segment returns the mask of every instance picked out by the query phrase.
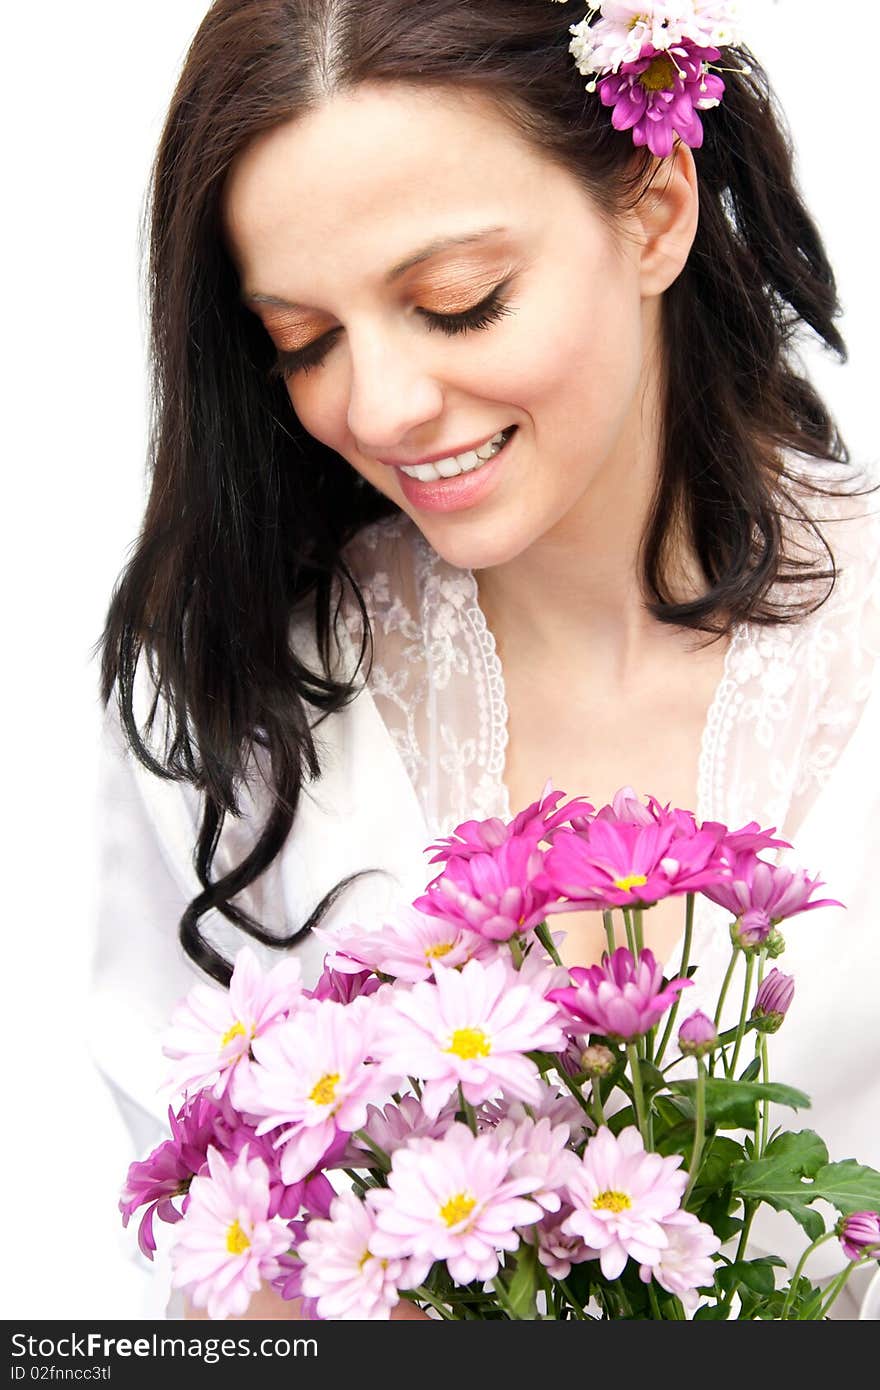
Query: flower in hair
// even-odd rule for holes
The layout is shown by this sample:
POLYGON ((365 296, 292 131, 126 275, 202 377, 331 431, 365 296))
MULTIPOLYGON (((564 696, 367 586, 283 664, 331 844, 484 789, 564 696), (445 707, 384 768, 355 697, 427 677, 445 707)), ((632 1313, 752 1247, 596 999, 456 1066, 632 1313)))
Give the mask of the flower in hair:
POLYGON ((724 94, 724 81, 708 69, 720 58, 720 47, 737 43, 736 4, 728 0, 603 0, 602 4, 590 6, 584 19, 571 27, 570 49, 579 72, 588 78, 587 91, 598 91, 602 103, 612 109, 612 122, 616 130, 631 130, 635 145, 644 146, 661 159, 671 154, 675 136, 694 149, 703 143, 703 126, 698 112, 716 106, 724 94))

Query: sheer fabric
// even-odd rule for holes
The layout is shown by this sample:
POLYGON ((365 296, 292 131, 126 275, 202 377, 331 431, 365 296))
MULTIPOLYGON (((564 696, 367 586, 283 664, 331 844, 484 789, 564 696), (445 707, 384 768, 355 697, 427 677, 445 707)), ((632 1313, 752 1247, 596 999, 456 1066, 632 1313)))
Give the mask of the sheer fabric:
MULTIPOLYGON (((825 530, 842 572, 833 594, 817 612, 791 627, 740 626, 733 636, 702 736, 697 816, 737 826, 754 818, 795 842, 798 862, 823 873, 830 894, 847 904, 791 922, 782 967, 797 978, 797 995, 790 1020, 774 1041, 774 1074, 811 1094, 815 1108, 796 1123, 822 1132, 835 1158, 856 1157, 880 1167, 880 1097, 876 1013, 880 957, 871 875, 880 858, 880 692, 876 676, 880 637, 880 520, 873 500, 824 503, 825 530)), ((375 645, 370 675, 352 704, 316 726, 323 773, 304 792, 292 831, 280 857, 240 901, 279 937, 299 927, 325 893, 347 874, 373 869, 339 896, 324 925, 375 924, 421 891, 432 874, 423 849, 466 818, 511 815, 504 779, 507 720, 503 670, 480 605, 475 575, 445 563, 403 514, 364 529, 350 545, 347 558, 364 594, 375 645)), ((141 1153, 160 1140, 166 1111, 160 1043, 171 1009, 198 975, 177 945, 177 922, 199 886, 192 864, 200 800, 192 788, 153 777, 126 750, 112 703, 103 731, 101 900, 92 1005, 94 1056, 120 1099, 141 1153)), ((687 1006, 711 1008, 730 952, 725 913, 701 901, 692 953, 700 968, 687 1006)), ((217 873, 242 860, 268 810, 265 770, 256 761, 243 796, 243 816, 225 827, 216 858, 217 873)), ((339 671, 353 672, 361 635, 360 611, 348 594, 338 632, 339 671)), ((788 1217, 770 1218, 757 1231, 767 1248, 797 1248, 800 1236, 788 1217)), ((243 942, 240 933, 215 912, 203 921, 206 936, 231 959, 243 942)), ((295 648, 318 669, 311 624, 306 614, 291 629, 295 648)), ((297 945, 307 983, 319 973, 323 947, 312 937, 297 945)), ((145 713, 152 686, 140 672, 141 714, 145 713)), ((570 794, 589 794, 589 787, 563 787, 570 794)), ((829 1271, 840 1263, 827 1246, 829 1271)), ((674 971, 680 946, 666 963, 674 971)))

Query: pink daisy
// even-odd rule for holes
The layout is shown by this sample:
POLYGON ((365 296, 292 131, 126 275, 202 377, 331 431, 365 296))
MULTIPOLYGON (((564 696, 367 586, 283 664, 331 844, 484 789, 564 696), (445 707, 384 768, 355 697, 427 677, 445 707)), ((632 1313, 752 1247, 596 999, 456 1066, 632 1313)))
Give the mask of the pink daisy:
POLYGON ((499 948, 492 942, 461 924, 421 912, 411 907, 402 911, 398 921, 386 924, 377 930, 365 931, 350 930, 334 939, 329 933, 324 933, 324 940, 335 940, 336 952, 327 958, 331 965, 340 970, 351 969, 350 961, 409 983, 431 978, 437 960, 447 967, 457 967, 474 958, 493 959, 499 948))
POLYGON ((563 1226, 563 1232, 578 1235, 597 1253, 604 1278, 619 1278, 629 1256, 652 1269, 659 1261, 661 1252, 670 1242, 663 1225, 678 1210, 687 1182, 687 1173, 678 1171, 683 1159, 679 1154, 667 1157, 645 1151, 638 1129, 627 1127, 616 1137, 604 1126, 588 1141, 578 1173, 569 1182, 569 1197, 574 1209, 563 1226))
POLYGON ((395 990, 381 1016, 372 1054, 395 1068, 424 1080, 422 1106, 427 1117, 434 1118, 460 1083, 466 1100, 475 1106, 502 1089, 518 1099, 538 1102, 542 1090, 538 1068, 525 1054, 535 1050, 556 1051, 563 1045, 563 1034, 556 1019, 556 1007, 532 989, 519 983, 515 972, 501 959, 488 965, 473 959, 458 972, 435 965, 435 983, 421 982, 408 991, 395 990))
POLYGON ((493 941, 505 941, 516 935, 530 931, 545 919, 551 903, 559 897, 542 873, 544 856, 532 836, 517 836, 508 839, 490 853, 474 853, 469 857, 455 856, 448 860, 444 872, 429 884, 425 894, 415 900, 414 906, 421 911, 467 928, 493 941))
POLYGON ((256 1060, 247 1101, 248 1112, 263 1117, 257 1127, 258 1136, 280 1127, 281 1132, 273 1136, 275 1147, 281 1147, 281 1172, 284 1182, 292 1184, 311 1172, 342 1133, 351 1133, 364 1125, 369 1102, 386 1098, 389 1089, 388 1076, 367 1062, 371 1052, 370 1008, 373 998, 345 1006, 329 1001, 314 1005, 254 1042, 256 1060))
POLYGON ((386 1189, 371 1189, 365 1198, 376 1214, 376 1229, 369 1246, 376 1256, 387 1259, 411 1258, 410 1277, 414 1286, 423 1281, 435 1260, 444 1260, 456 1284, 490 1280, 499 1272, 499 1252, 517 1250, 520 1242, 519 1228, 539 1220, 543 1209, 525 1196, 531 1191, 533 1178, 511 1176, 511 1162, 520 1155, 488 1134, 473 1136, 467 1126, 455 1123, 441 1140, 420 1139, 395 1153, 386 1189))
POLYGON ((714 1282, 714 1262, 711 1257, 720 1249, 721 1242, 709 1225, 701 1222, 691 1213, 679 1209, 663 1221, 662 1226, 667 1239, 655 1264, 643 1264, 640 1268, 640 1278, 647 1284, 653 1277, 664 1290, 677 1296, 688 1311, 694 1311, 699 1301, 697 1289, 712 1286, 714 1282))
POLYGON ((269 1217, 269 1173, 263 1161, 244 1150, 232 1167, 215 1148, 208 1148, 208 1174, 193 1178, 186 1217, 178 1226, 178 1237, 171 1251, 173 1287, 186 1289, 195 1308, 205 1308, 212 1320, 242 1315, 262 1283, 276 1278, 280 1271, 279 1257, 291 1244, 287 1222, 279 1217, 269 1217))
POLYGON ((253 951, 246 946, 238 954, 228 990, 198 983, 175 1009, 163 1048, 165 1055, 180 1062, 169 1075, 168 1084, 189 1093, 215 1081, 214 1095, 220 1099, 229 1087, 233 1103, 238 1104, 237 1092, 239 1084, 246 1081, 250 1069, 252 1043, 299 1005, 303 996, 299 959, 288 957, 272 969, 264 973, 253 951))
POLYGON ((370 1243, 376 1228, 375 1212, 350 1191, 335 1197, 328 1220, 313 1220, 308 1223, 306 1239, 297 1249, 304 1265, 300 1282, 302 1293, 314 1301, 318 1318, 330 1320, 372 1320, 389 1318, 391 1310, 399 1301, 399 1288, 412 1286, 408 1281, 410 1263, 406 1258, 382 1259, 372 1253, 370 1243))

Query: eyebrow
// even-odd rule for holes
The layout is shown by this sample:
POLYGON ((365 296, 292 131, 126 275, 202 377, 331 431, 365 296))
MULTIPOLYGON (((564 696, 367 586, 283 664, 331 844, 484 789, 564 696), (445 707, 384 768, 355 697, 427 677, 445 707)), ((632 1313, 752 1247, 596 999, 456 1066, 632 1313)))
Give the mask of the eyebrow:
MULTIPOLYGON (((501 226, 493 226, 455 236, 436 239, 392 267, 385 275, 384 282, 389 285, 393 283, 414 267, 447 251, 461 247, 473 245, 506 233, 508 229, 501 226)), ((247 302, 267 305, 297 312, 309 312, 307 306, 292 303, 278 296, 256 292, 243 292, 242 299, 247 302)))

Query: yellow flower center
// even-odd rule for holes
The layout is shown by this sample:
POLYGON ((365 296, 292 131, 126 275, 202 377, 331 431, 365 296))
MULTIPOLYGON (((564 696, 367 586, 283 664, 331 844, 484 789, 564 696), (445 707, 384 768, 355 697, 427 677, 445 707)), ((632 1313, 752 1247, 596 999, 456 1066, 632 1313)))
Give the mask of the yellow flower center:
POLYGON ((228 1253, 235 1255, 240 1255, 250 1247, 250 1240, 241 1227, 237 1219, 227 1228, 226 1245, 228 1253))
POLYGON ((622 878, 614 880, 614 886, 622 891, 630 892, 635 886, 644 886, 647 882, 647 876, 639 874, 633 874, 622 878))
POLYGON ((673 90, 678 74, 678 70, 673 60, 665 52, 656 56, 638 78, 641 85, 648 91, 673 90))
POLYGON ((491 1041, 481 1029, 462 1028, 453 1032, 450 1044, 446 1051, 466 1060, 489 1056, 491 1052, 491 1041))
POLYGON ((466 1219, 476 1205, 476 1200, 460 1192, 448 1200, 440 1209, 440 1213, 447 1226, 451 1227, 466 1219))
POLYGON ((632 1204, 630 1197, 625 1193, 613 1190, 607 1190, 593 1198, 593 1206, 594 1210, 606 1210, 618 1213, 631 1208, 632 1204))
POLYGON ((340 1073, 325 1074, 316 1084, 310 1093, 309 1099, 318 1105, 331 1105, 335 1098, 335 1089, 340 1079, 340 1073))
POLYGON ((255 1029, 253 1026, 248 1030, 244 1024, 240 1021, 236 1021, 226 1032, 221 1039, 221 1049, 226 1047, 234 1038, 242 1036, 247 1036, 249 1032, 251 1037, 255 1036, 255 1029))
POLYGON ((427 948, 425 952, 425 956, 427 960, 444 957, 451 951, 453 942, 445 942, 436 944, 427 948))

